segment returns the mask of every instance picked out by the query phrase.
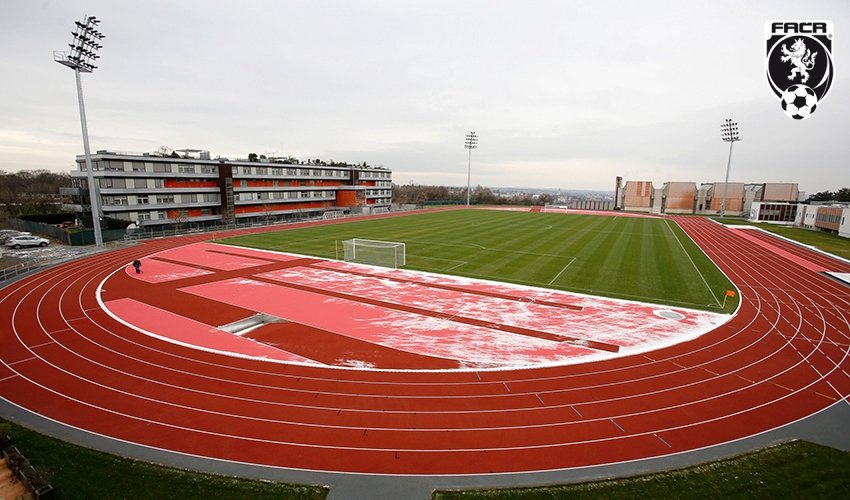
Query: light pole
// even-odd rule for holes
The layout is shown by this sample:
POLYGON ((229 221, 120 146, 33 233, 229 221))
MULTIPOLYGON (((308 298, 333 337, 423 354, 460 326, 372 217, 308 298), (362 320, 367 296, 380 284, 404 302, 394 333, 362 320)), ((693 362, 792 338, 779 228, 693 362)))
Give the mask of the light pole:
POLYGON ((471 154, 473 149, 477 148, 478 135, 473 131, 466 135, 466 138, 464 147, 469 150, 468 174, 467 197, 467 206, 470 206, 471 184, 471 154))
POLYGON ((100 207, 98 191, 96 188, 91 159, 86 118, 83 97, 80 73, 91 73, 98 67, 93 64, 100 57, 96 52, 103 47, 98 42, 106 37, 95 28, 101 22, 94 16, 87 16, 82 22, 76 21, 76 29, 72 32, 73 40, 69 45, 71 52, 54 51, 54 60, 59 63, 74 70, 75 74, 78 97, 89 194, 96 246, 101 247, 103 243, 100 221, 100 207))
POLYGON ((728 185, 730 172, 733 143, 741 140, 739 135, 737 122, 732 121, 732 119, 726 119, 724 123, 721 124, 721 137, 724 142, 729 142, 730 146, 725 179, 723 196, 720 215, 721 217, 725 217, 726 202, 727 204, 728 185))

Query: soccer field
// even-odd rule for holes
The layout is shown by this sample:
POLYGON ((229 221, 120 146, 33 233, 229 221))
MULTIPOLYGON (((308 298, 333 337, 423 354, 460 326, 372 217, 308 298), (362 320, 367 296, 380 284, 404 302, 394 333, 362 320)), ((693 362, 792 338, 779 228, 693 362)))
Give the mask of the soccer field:
MULTIPOLYGON (((733 286, 675 223, 661 219, 589 215, 574 215, 482 210, 454 210, 317 226, 224 239, 222 243, 309 255, 332 259, 342 256, 342 240, 357 238, 402 242, 406 243, 407 263, 406 268, 635 300, 720 311, 724 293, 733 286)), ((725 308, 726 312, 733 310, 737 300, 728 300, 725 308)))

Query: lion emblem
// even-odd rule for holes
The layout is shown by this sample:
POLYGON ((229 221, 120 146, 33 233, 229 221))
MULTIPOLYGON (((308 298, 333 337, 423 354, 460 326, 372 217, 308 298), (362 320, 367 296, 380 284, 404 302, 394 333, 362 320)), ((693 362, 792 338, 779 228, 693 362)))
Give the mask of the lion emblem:
POLYGON ((802 77, 801 82, 806 83, 809 78, 808 70, 811 70, 815 64, 815 58, 818 53, 812 53, 806 46, 802 39, 798 38, 793 43, 790 52, 784 43, 781 48, 782 57, 780 58, 781 62, 789 62, 794 66, 788 78, 790 80, 794 80, 798 73, 802 77))

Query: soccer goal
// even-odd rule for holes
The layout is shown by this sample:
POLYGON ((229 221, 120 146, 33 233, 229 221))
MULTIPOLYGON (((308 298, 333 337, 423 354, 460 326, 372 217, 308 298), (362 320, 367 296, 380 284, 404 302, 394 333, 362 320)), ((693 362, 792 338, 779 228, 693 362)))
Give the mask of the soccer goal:
POLYGON ((327 220, 332 219, 344 218, 345 216, 345 212, 341 210, 330 210, 323 213, 323 219, 327 220))
POLYGON ((405 243, 362 239, 343 240, 343 260, 346 261, 392 268, 396 268, 404 266, 406 262, 406 248, 405 243))
POLYGON ((386 214, 390 212, 389 207, 373 207, 372 212, 374 214, 386 214))

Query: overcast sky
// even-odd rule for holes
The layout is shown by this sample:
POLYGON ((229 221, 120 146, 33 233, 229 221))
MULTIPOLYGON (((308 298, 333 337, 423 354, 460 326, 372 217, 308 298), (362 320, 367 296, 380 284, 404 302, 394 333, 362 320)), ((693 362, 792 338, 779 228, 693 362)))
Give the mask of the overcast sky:
POLYGON ((53 61, 52 50, 67 50, 75 20, 96 14, 106 35, 97 72, 82 76, 92 149, 149 153, 159 147, 209 149, 213 156, 244 157, 250 152, 374 164, 392 168, 395 183, 466 185, 467 158, 464 135, 474 129, 481 139, 472 156, 472 183, 486 186, 613 190, 615 175, 632 180, 722 182, 729 148, 719 137, 719 125, 726 117, 739 121, 743 141, 734 145, 731 180, 742 182, 796 182, 808 193, 850 186, 850 1, 824 1, 467 1, 339 0, 236 1, 2 0, 0 4, 0 39, 3 73, 0 83, 0 168, 8 173, 24 169, 71 170, 82 146, 73 72, 53 61), (810 119, 798 122, 785 116, 764 77, 764 22, 773 19, 829 19, 836 25, 833 49, 836 74, 830 93, 810 119))

